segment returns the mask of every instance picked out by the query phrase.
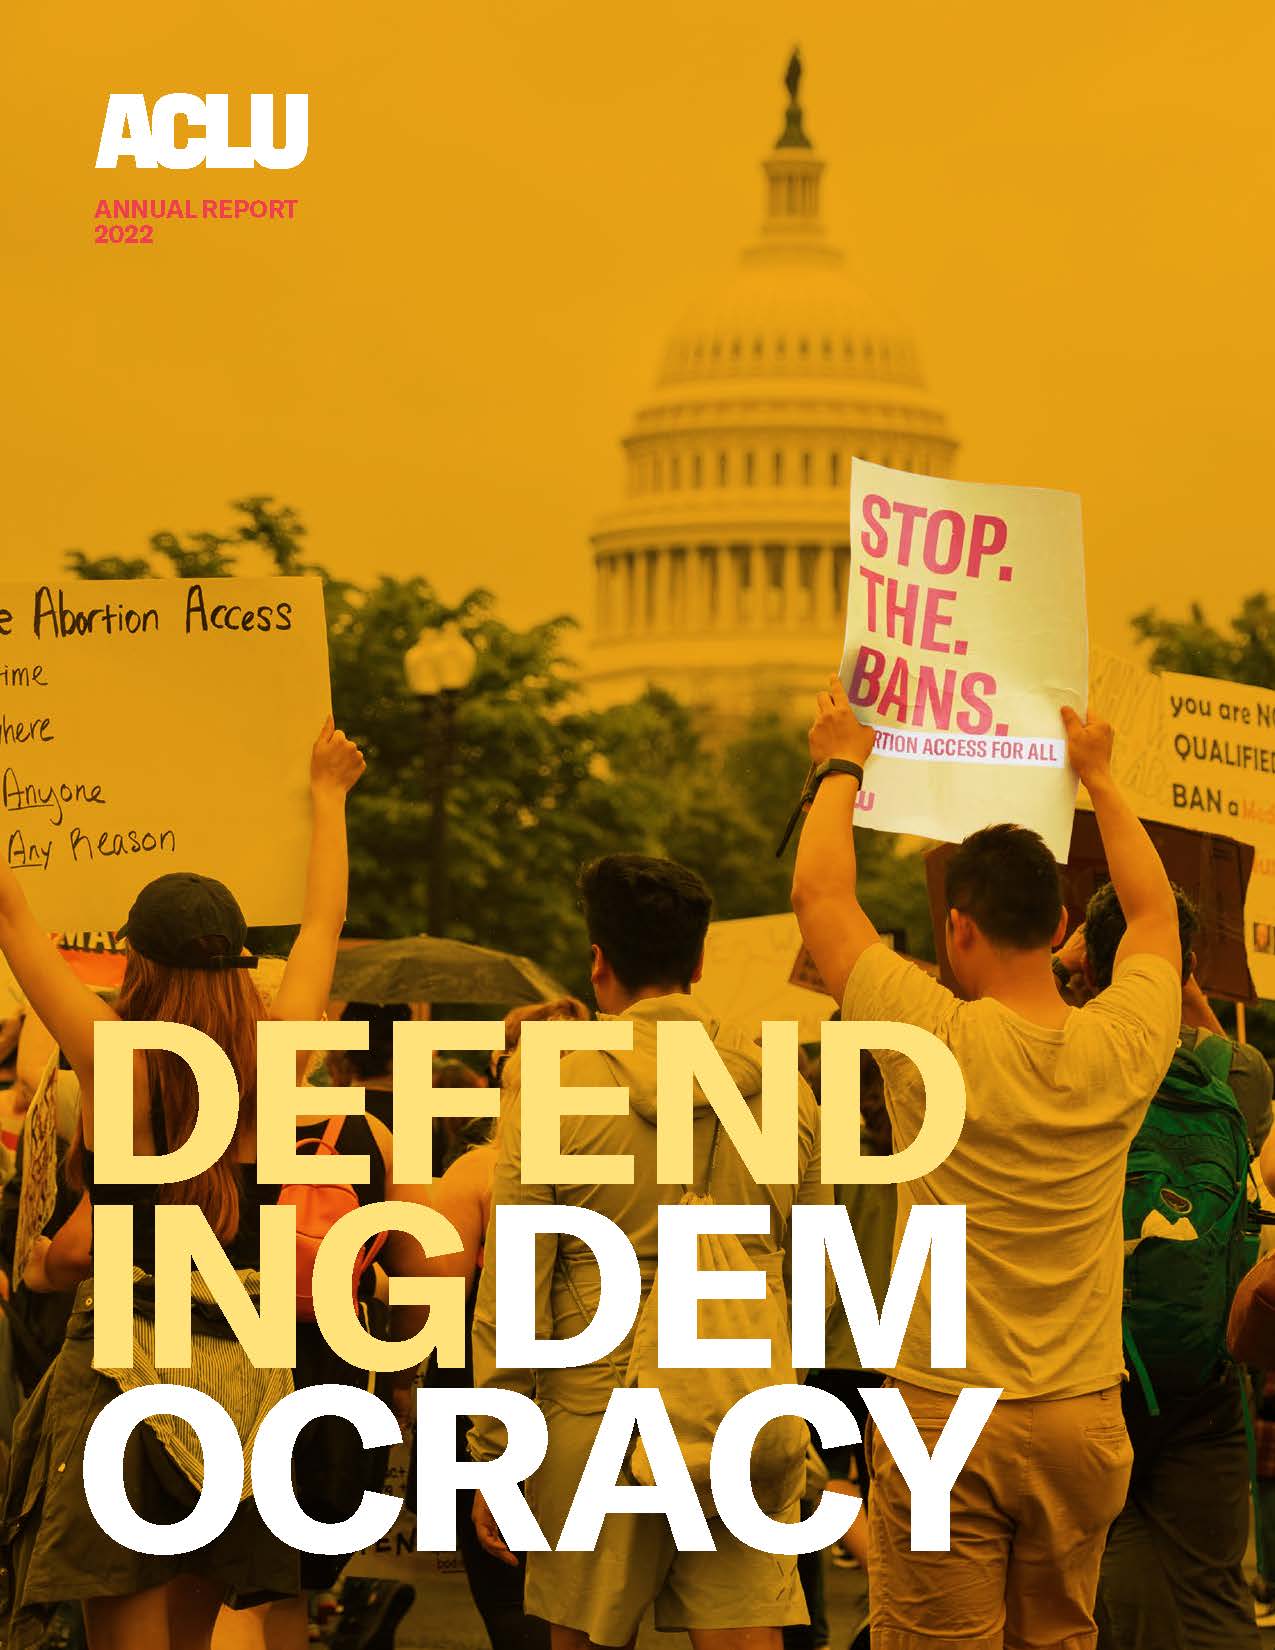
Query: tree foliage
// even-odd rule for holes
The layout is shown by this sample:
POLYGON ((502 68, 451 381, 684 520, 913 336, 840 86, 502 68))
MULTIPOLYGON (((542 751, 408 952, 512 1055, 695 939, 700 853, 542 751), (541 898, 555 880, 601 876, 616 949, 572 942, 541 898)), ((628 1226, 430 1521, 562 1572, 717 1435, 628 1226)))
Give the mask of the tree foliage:
POLYGON ((1257 592, 1245 598, 1238 613, 1230 619, 1228 629, 1218 629, 1207 621, 1200 603, 1192 603, 1187 620, 1163 619, 1154 608, 1137 615, 1130 621, 1136 637, 1151 645, 1150 664, 1156 669, 1248 683, 1260 687, 1275 688, 1275 603, 1269 593, 1257 592))
MULTIPOLYGON (((774 844, 805 776, 807 761, 801 731, 773 716, 760 717, 734 738, 711 740, 694 712, 656 688, 627 705, 597 711, 583 703, 566 645, 573 621, 564 616, 519 631, 501 621, 490 593, 476 588, 453 607, 443 602, 428 579, 381 577, 367 585, 336 578, 306 555, 304 526, 293 510, 260 496, 234 501, 235 524, 225 533, 154 534, 145 559, 67 555, 68 569, 84 578, 168 576, 206 578, 234 574, 251 545, 282 575, 313 574, 323 579, 334 707, 339 720, 368 756, 368 772, 350 800, 351 933, 383 938, 427 930, 427 842, 431 766, 439 757, 439 722, 406 688, 403 657, 425 628, 455 623, 478 653, 475 675, 456 707, 454 775, 448 791, 450 935, 530 955, 576 991, 587 981, 587 943, 574 889, 579 866, 600 854, 624 850, 669 855, 699 871, 714 889, 717 916, 728 918, 787 910, 791 859, 776 860, 774 844)), ((919 859, 899 856, 893 837, 858 833, 865 897, 882 927, 905 927, 911 947, 928 948, 929 924, 919 859)))

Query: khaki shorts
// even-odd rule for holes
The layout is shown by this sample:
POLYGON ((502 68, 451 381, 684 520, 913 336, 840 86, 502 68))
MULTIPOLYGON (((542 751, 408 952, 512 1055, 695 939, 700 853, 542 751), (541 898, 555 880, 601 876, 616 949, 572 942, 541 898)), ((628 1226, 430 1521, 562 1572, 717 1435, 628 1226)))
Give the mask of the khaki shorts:
MULTIPOLYGON (((940 1650, 959 1645, 968 1650, 1092 1650, 1097 1638, 1093 1612, 1099 1570, 1108 1530, 1124 1504, 1133 1459, 1117 1387, 1082 1397, 1047 1401, 999 1401, 951 1491, 950 1552, 910 1551, 910 1494, 878 1430, 871 1427, 870 1560, 873 1650, 940 1650)), ((928 1453, 932 1453, 956 1396, 898 1384, 928 1453)))
MULTIPOLYGON (((763 1553, 740 1543, 716 1517, 708 1521, 715 1552, 677 1552, 666 1518, 655 1514, 614 1514, 604 1519, 595 1551, 526 1554, 525 1611, 551 1623, 584 1631, 596 1645, 623 1646, 635 1635, 647 1607, 654 1603, 654 1626, 663 1631, 805 1624, 809 1620, 793 1557, 763 1553)), ((545 1404, 550 1439, 544 1464, 527 1486, 527 1499, 549 1543, 557 1543, 602 1416, 582 1416, 545 1404)), ((795 1501, 775 1516, 782 1522, 797 1522, 800 1504, 795 1501)))

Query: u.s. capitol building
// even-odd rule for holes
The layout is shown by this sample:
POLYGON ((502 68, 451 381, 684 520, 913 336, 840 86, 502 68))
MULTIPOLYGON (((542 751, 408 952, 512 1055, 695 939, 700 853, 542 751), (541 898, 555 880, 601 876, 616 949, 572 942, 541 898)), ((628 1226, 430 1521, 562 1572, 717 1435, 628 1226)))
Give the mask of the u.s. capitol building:
POLYGON ((787 74, 789 101, 783 133, 764 161, 764 215, 758 239, 741 253, 735 272, 691 308, 670 337, 655 387, 624 438, 625 499, 598 521, 592 540, 595 574, 595 620, 586 669, 590 698, 602 705, 630 699, 655 682, 690 703, 738 711, 808 705, 811 684, 840 661, 849 560, 847 509, 849 468, 852 455, 923 474, 949 475, 957 445, 925 385, 915 347, 903 326, 849 277, 843 252, 826 238, 819 205, 824 162, 807 137, 799 95, 800 63, 795 52, 787 74))

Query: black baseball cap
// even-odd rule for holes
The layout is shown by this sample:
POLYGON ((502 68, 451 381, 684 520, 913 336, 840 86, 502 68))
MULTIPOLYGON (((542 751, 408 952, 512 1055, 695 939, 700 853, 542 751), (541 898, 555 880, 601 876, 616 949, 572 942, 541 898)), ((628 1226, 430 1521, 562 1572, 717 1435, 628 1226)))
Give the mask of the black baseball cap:
POLYGON ((257 959, 244 953, 248 927, 236 898, 222 882, 194 873, 169 873, 147 884, 136 897, 124 926, 118 932, 140 956, 169 967, 211 971, 255 966, 257 959))

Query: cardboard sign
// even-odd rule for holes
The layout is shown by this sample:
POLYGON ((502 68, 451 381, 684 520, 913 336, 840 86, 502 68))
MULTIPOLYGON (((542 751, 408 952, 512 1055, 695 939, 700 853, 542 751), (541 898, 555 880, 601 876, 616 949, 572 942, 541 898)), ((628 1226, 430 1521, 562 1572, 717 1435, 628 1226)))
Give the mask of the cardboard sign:
POLYGON ((793 912, 765 916, 710 922, 705 939, 703 976, 692 986, 692 996, 712 1013, 758 1037, 765 1020, 795 1020, 802 1041, 817 1041, 821 1023, 837 1012, 839 1005, 824 989, 820 980, 793 982, 794 961, 802 949, 800 928, 793 912))
POLYGON ((856 824, 952 841, 988 824, 1010 821, 1035 828, 1061 860, 1067 853, 1077 788, 1067 761, 1060 707, 1085 708, 1088 652, 1080 502, 1076 495, 1033 488, 951 481, 896 471, 855 459, 852 466, 850 509, 851 559, 842 678, 858 715, 877 728, 877 742, 856 813, 856 824))
POLYGON ((1255 847, 1254 864, 1245 907, 1245 938, 1255 985, 1261 998, 1275 998, 1275 692, 1229 681, 1166 673, 1162 677, 1165 707, 1169 778, 1168 819, 1234 837, 1255 847))
POLYGON ((1111 656, 1096 652, 1091 675, 1091 703, 1117 730, 1113 771, 1144 819, 1161 821, 1232 838, 1255 849, 1242 926, 1254 987, 1262 998, 1275 998, 1275 691, 1224 680, 1149 671, 1111 656))
MULTIPOLYGON (((1183 889, 1200 910, 1201 932, 1196 945, 1196 978, 1207 994, 1246 1002, 1255 994, 1245 952, 1242 914, 1253 861, 1252 846, 1224 837, 1148 819, 1146 827, 1171 879, 1183 889)), ((1069 932, 1082 920, 1088 901, 1099 886, 1111 879, 1095 816, 1083 808, 1077 811, 1069 853, 1062 867, 1069 932)), ((944 877, 953 849, 945 845, 931 850, 926 857, 927 888, 941 979, 959 993, 946 948, 946 905, 944 899, 944 877)))
POLYGON ((72 932, 119 928, 139 888, 168 871, 196 871, 218 878, 236 893, 251 924, 292 923, 300 916, 308 848, 310 750, 330 704, 321 582, 308 578, 219 579, 66 582, 60 585, 0 584, 0 844, 43 925, 72 932))

